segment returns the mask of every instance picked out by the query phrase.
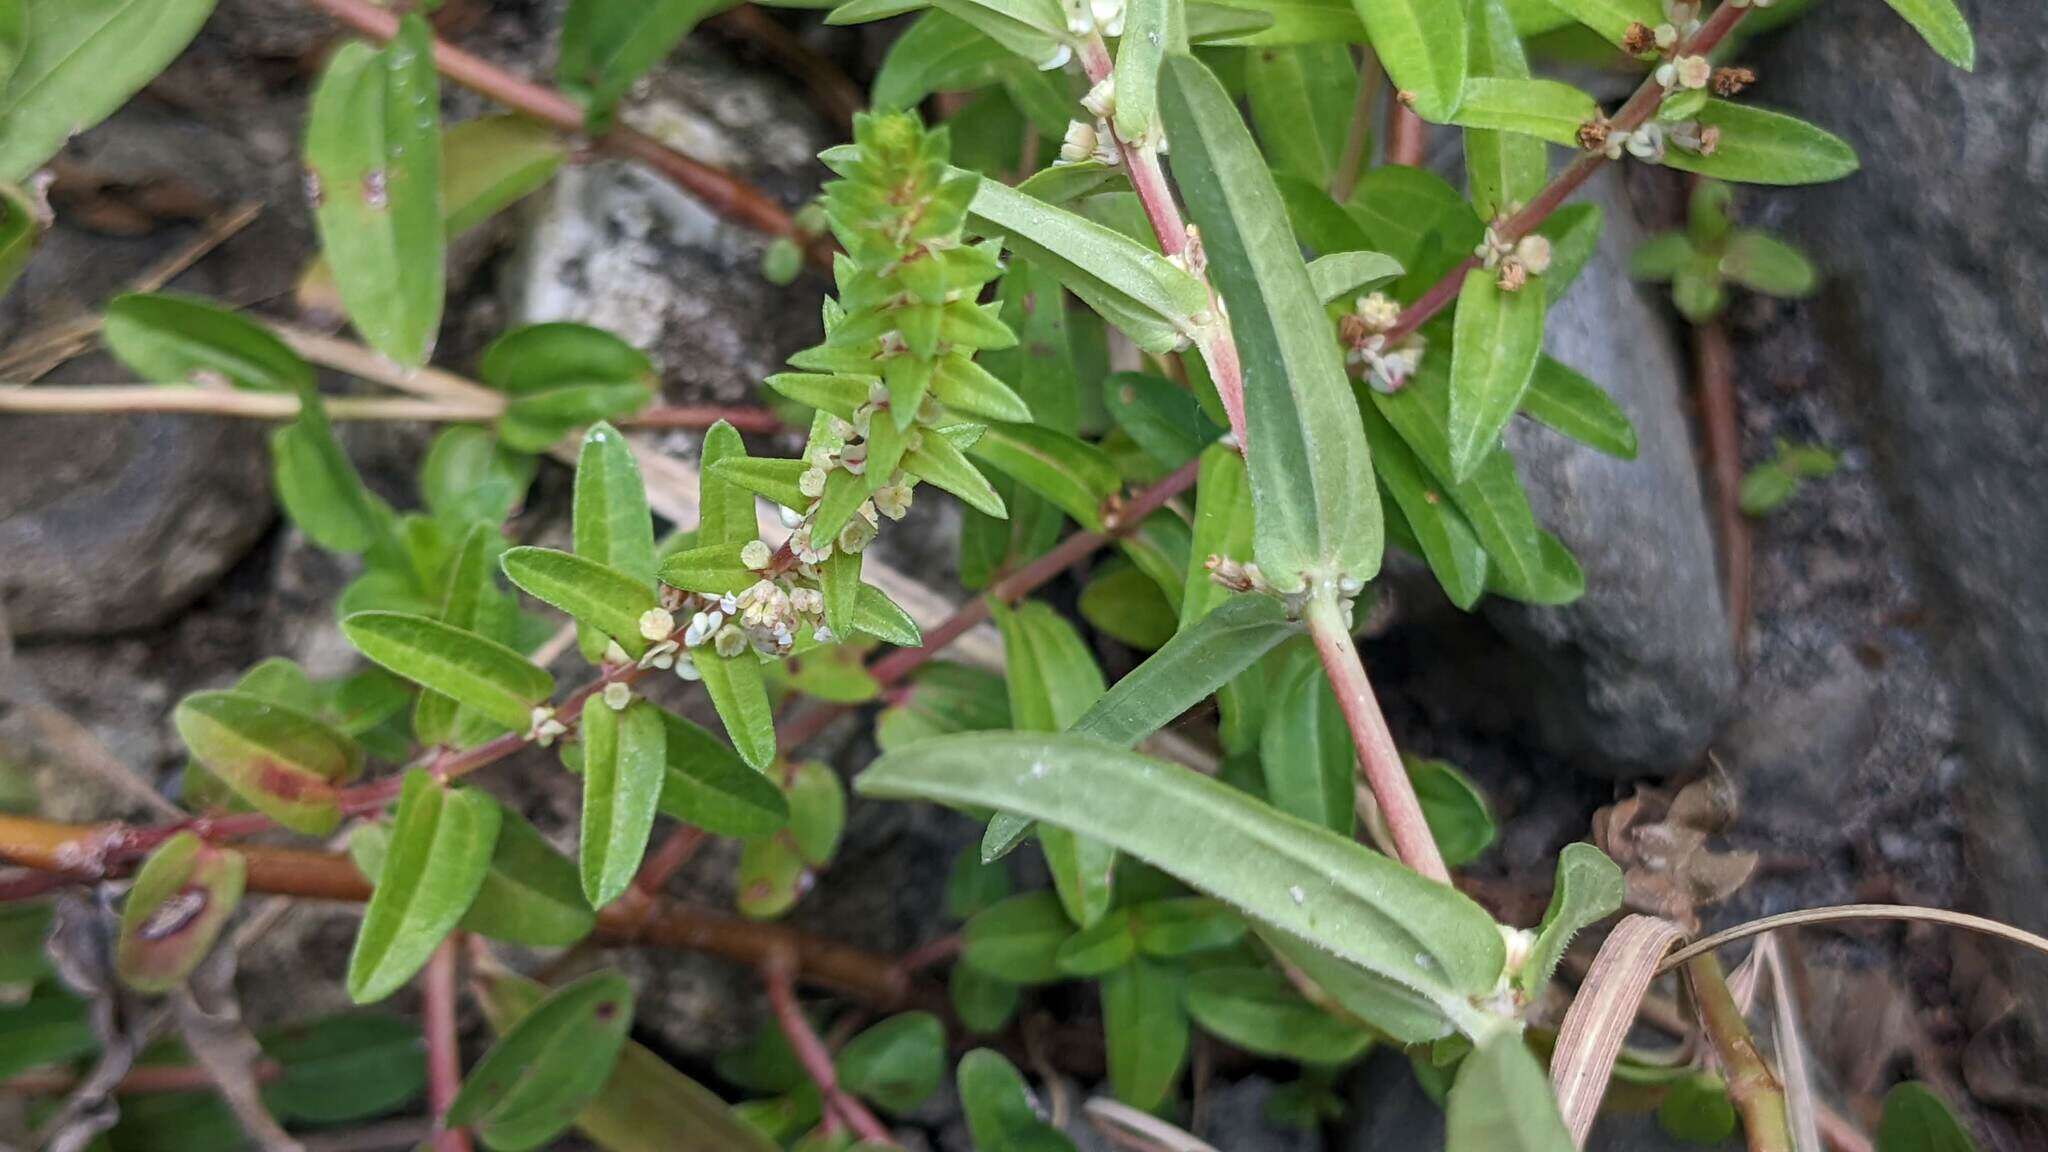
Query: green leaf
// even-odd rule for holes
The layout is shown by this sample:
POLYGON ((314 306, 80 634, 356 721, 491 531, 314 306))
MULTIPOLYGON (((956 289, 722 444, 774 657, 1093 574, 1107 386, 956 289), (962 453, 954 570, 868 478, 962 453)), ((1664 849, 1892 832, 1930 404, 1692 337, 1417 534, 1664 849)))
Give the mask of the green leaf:
POLYGON ((855 608, 854 622, 856 629, 887 643, 901 647, 918 647, 922 645, 922 635, 915 620, 878 588, 863 584, 859 590, 855 608))
POLYGON ((1062 972, 1077 977, 1100 976, 1128 964, 1137 953, 1137 941, 1133 931, 1129 910, 1118 910, 1107 915, 1093 925, 1074 934, 1062 943, 1054 960, 1062 972))
POLYGON ((628 1035, 633 1015, 632 988, 624 976, 609 970, 595 972, 557 990, 518 1020, 473 1068, 447 1110, 446 1125, 473 1129, 486 1146, 498 1152, 518 1152, 539 1147, 570 1127, 579 1112, 604 1088, 628 1035))
POLYGON ((1550 270, 1538 279, 1552 305, 1563 297, 1595 255, 1604 224, 1604 211, 1598 203, 1584 203, 1564 206, 1538 227, 1537 234, 1551 241, 1552 259, 1550 270))
MULTIPOLYGON (((653 593, 656 569, 653 524, 637 459, 622 435, 608 424, 600 423, 588 429, 579 452, 573 492, 573 546, 576 554, 639 582, 642 592, 653 593)), ((583 654, 592 661, 603 655, 603 625, 579 630, 583 654)), ((715 428, 706 434, 704 450, 707 464, 723 440, 715 428)), ((629 648, 640 638, 636 625, 621 642, 629 648)))
POLYGON ((933 6, 967 22, 992 39, 1036 66, 1055 59, 1060 49, 1072 39, 1057 0, 931 0, 933 6))
POLYGON ((28 42, 28 0, 0 0, 0 92, 4 92, 22 58, 28 42))
POLYGON ((1468 129, 1484 129, 1522 134, 1568 147, 1576 147, 1579 128, 1599 115, 1599 108, 1593 98, 1565 83, 1542 79, 1495 77, 1474 77, 1467 80, 1453 122, 1468 129))
POLYGON ((1116 745, 1131 746, 1207 698, 1290 636, 1299 633, 1299 626, 1288 618, 1284 607, 1271 597, 1239 594, 1186 628, 1094 702, 1072 726, 1072 730, 1116 745))
MULTIPOLYGON (((991 424, 969 453, 1048 499, 1084 528, 1095 532, 1103 528, 1102 503, 1121 489, 1121 477, 1113 461, 1098 448, 1078 439, 1035 424, 991 424)), ((925 448, 928 453, 933 437, 927 435, 925 448)))
POLYGON ((1280 811, 1349 837, 1355 826, 1354 802, 1357 756, 1335 694, 1318 661, 1306 649, 1292 651, 1287 671, 1275 682, 1259 747, 1268 801, 1280 811))
POLYGON ((1427 880, 1349 839, 1277 812, 1219 781, 1074 734, 976 733, 934 738, 882 756, 855 782, 862 795, 995 807, 1056 824, 1114 846, 1259 920, 1422 994, 1465 1029, 1488 1028, 1468 999, 1492 989, 1504 965, 1504 944, 1492 918, 1456 890, 1427 880))
POLYGON ((36 1066, 69 1064, 93 1053, 99 1046, 88 1004, 52 986, 45 985, 23 1002, 0 1007, 0 1074, 9 1077, 36 1066))
POLYGON ((1129 0, 1123 35, 1119 41, 1114 71, 1115 91, 1114 128, 1121 139, 1145 143, 1159 132, 1157 111, 1159 70, 1166 54, 1187 51, 1186 15, 1183 0, 1129 0))
POLYGON ((1719 143, 1710 156, 1675 148, 1668 148, 1664 163, 1671 167, 1729 181, 1771 185, 1801 185, 1838 180, 1858 170, 1860 163, 1853 148, 1839 137, 1791 116, 1750 105, 1711 99, 1697 118, 1701 125, 1720 129, 1719 143))
POLYGON ((1196 398, 1188 390, 1161 377, 1139 372, 1119 372, 1103 380, 1103 400, 1110 416, 1147 455, 1167 470, 1176 469, 1199 456, 1204 447, 1221 436, 1223 431, 1204 415, 1196 398))
POLYGON ((962 1058, 957 1071, 958 1090, 974 1146, 980 1152, 1073 1152, 1073 1143, 1043 1120, 1035 1101, 1021 1076, 1005 1058, 991 1049, 975 1049, 962 1058))
POLYGON ((739 593, 761 580, 761 573, 747 565, 742 557, 746 543, 735 541, 686 549, 671 554, 661 561, 659 573, 662 582, 683 590, 714 596, 739 593))
POLYGON ((1062 946, 1075 930, 1055 892, 1041 890, 1002 900, 968 920, 963 929, 962 963, 1013 985, 1055 984, 1066 976, 1056 961, 1062 946))
POLYGON ((1183 1002, 1184 974, 1175 968, 1140 958, 1100 979, 1109 1075, 1114 1094, 1127 1105, 1150 1111, 1162 1107, 1179 1076, 1189 1045, 1189 1021, 1183 1002))
POLYGON ((893 1114, 906 1114, 915 1110, 936 1090, 946 1071, 946 1038, 942 1022, 927 1012, 911 1012, 892 1017, 860 1032, 840 1050, 834 1062, 843 1088, 893 1114))
POLYGON ((1773 461, 1757 466, 1744 475, 1740 486, 1739 503, 1742 510, 1747 516, 1758 517, 1768 515, 1787 504, 1801 487, 1801 480, 1773 461))
POLYGON ((1082 591, 1078 604, 1082 617, 1097 631, 1131 647, 1146 651, 1157 650, 1174 636, 1177 624, 1176 606, 1166 600, 1159 587, 1145 572, 1127 563, 1113 561, 1092 577, 1082 591))
POLYGON ((1230 947, 1243 939, 1247 930, 1244 921, 1237 913, 1216 901, 1200 897, 1178 897, 1148 902, 1131 909, 1138 950, 1147 956, 1170 959, 1230 947))
POLYGON ((1196 511, 1189 550, 1189 564, 1181 606, 1181 626, 1184 630, 1230 598, 1231 593, 1212 579, 1206 563, 1211 556, 1242 560, 1251 554, 1254 518, 1249 477, 1243 458, 1233 449, 1218 443, 1203 450, 1197 481, 1196 511))
POLYGON ((305 146, 307 175, 324 252, 351 320, 371 346, 404 365, 424 364, 436 340, 443 307, 445 234, 441 193, 438 78, 432 56, 433 34, 425 20, 415 16, 401 21, 397 35, 382 50, 352 41, 336 52, 312 97, 305 146))
POLYGON ((932 433, 924 435, 918 448, 907 451, 900 465, 905 472, 953 494, 975 509, 993 517, 1002 518, 1007 515, 1006 504, 989 481, 944 434, 932 433))
POLYGON ((407 773, 394 818, 389 853, 365 913, 350 959, 346 985, 350 998, 358 1004, 382 1000, 411 979, 424 965, 475 900, 488 871, 502 815, 495 801, 482 792, 450 789, 422 769, 407 773))
MULTIPOLYGON (((1254 126, 1275 171, 1290 173, 1320 187, 1328 187, 1342 163, 1357 100, 1358 72, 1347 44, 1329 43, 1291 47, 1262 47, 1245 54, 1245 85, 1254 126)), ((1117 92, 1120 111, 1123 91, 1120 83, 1117 92)))
POLYGON ((420 488, 427 507, 435 516, 461 525, 480 521, 493 525, 502 524, 520 505, 537 469, 534 458, 507 450, 487 429, 466 425, 450 425, 435 438, 421 467, 420 488))
POLYGON ((1801 298, 1811 295, 1817 286, 1818 276, 1810 261, 1796 248, 1765 233, 1752 230, 1737 230, 1730 238, 1719 264, 1719 271, 1728 279, 1756 291, 1781 298, 1801 298))
POLYGON ((1496 825, 1484 797, 1470 780, 1454 766, 1445 761, 1404 756, 1403 761, 1430 830, 1448 866, 1460 867, 1476 859, 1496 838, 1496 825))
POLYGON ((612 107, 639 78, 667 56, 701 19, 729 6, 721 0, 573 0, 564 18, 556 75, 562 84, 583 96, 589 121, 600 126, 608 122, 612 107))
POLYGON ((230 849, 209 847, 196 835, 183 831, 160 845, 138 869, 123 906, 115 955, 115 970, 122 983, 144 994, 160 994, 178 987, 206 956, 242 897, 246 872, 243 856, 230 849))
POLYGON ((1539 994, 1550 979, 1572 939, 1580 931, 1606 918, 1621 907, 1626 888, 1620 868, 1595 846, 1581 842, 1567 845, 1560 854, 1552 897, 1522 970, 1516 974, 1516 983, 1529 998, 1539 994))
POLYGON ((1669 1135, 1686 1142, 1711 1146, 1720 1144, 1735 1136, 1737 1116, 1722 1080, 1717 1076, 1703 1073, 1682 1078, 1671 1085, 1657 1109, 1657 1119, 1660 1127, 1669 1135))
POLYGON ((1000 1032, 1015 1013, 1021 994, 1017 986, 987 975, 976 968, 963 964, 955 964, 948 975, 949 1000, 956 1015, 970 1033, 985 1035, 1000 1032))
POLYGON ((3 51, 12 72, 0 100, 0 183, 20 184, 53 157, 74 136, 106 119, 151 81, 186 48, 213 10, 215 0, 29 0, 11 5, 18 13, 5 40, 14 47, 3 51))
POLYGON ((1606 392, 1588 378, 1546 355, 1540 358, 1521 404, 1522 413, 1558 432, 1610 456, 1625 460, 1635 460, 1638 450, 1637 436, 1628 414, 1606 392))
POLYGON ((291 520, 319 546, 332 551, 358 553, 395 546, 391 536, 391 509, 364 487, 361 478, 336 441, 317 396, 309 391, 302 393, 302 407, 296 422, 274 431, 271 440, 275 484, 280 502, 291 520))
POLYGON ((717 835, 748 837, 766 836, 783 828, 790 819, 789 805, 782 792, 768 777, 745 763, 732 749, 700 726, 664 711, 666 774, 660 797, 661 812, 717 835))
POLYGON ((1966 71, 1974 71, 1976 49, 1974 38, 1967 21, 1953 0, 1885 0, 1889 5, 1913 26, 1936 52, 1953 65, 1966 71))
POLYGON ((630 656, 638 656, 648 646, 638 627, 642 615, 660 604, 645 578, 635 577, 587 556, 536 547, 517 547, 507 550, 500 563, 507 576, 519 588, 617 641, 630 656))
POLYGON ((892 42, 872 84, 871 103, 878 109, 911 110, 936 91, 974 91, 996 82, 1001 68, 1012 60, 1011 54, 972 25, 943 11, 926 11, 892 42))
POLYGON ((1460 1066, 1446 1105, 1447 1152, 1572 1152, 1574 1147, 1542 1069, 1518 1032, 1509 1030, 1480 1045, 1460 1066))
POLYGON ((419 1023, 403 1017, 373 1012, 349 1012, 315 1019, 298 1021, 264 1033, 260 1038, 264 1055, 281 1066, 277 1078, 263 1087, 263 1103, 281 1122, 310 1124, 340 1124, 386 1116, 421 1095, 426 1083, 425 1053, 419 1023))
POLYGON ((580 871, 584 894, 593 908, 602 908, 623 893, 631 883, 645 851, 664 788, 667 766, 663 713, 648 701, 636 699, 617 712, 600 700, 585 706, 582 718, 584 752, 580 871))
POLYGON ((1281 973, 1266 968, 1211 968, 1194 974, 1188 982, 1187 1009, 1196 1024, 1229 1044, 1255 1054, 1310 1064, 1344 1065, 1361 1056, 1372 1044, 1372 1034, 1305 1001, 1281 973))
POLYGON ((1377 409, 1368 405, 1363 412, 1367 434, 1377 465, 1377 477, 1393 499, 1430 568, 1451 602, 1469 611, 1485 592, 1488 556, 1470 522, 1377 409))
POLYGON ((1655 0, 1545 0, 1548 4, 1592 30, 1617 47, 1624 45, 1630 24, 1639 23, 1653 29, 1668 20, 1663 7, 1655 0))
POLYGON ((110 348, 124 364, 153 383, 172 385, 230 385, 251 390, 295 393, 314 387, 314 372, 309 365, 264 326, 199 299, 167 293, 147 294, 130 293, 115 299, 106 310, 104 334, 110 348))
POLYGON ((1433 237, 1440 239, 1440 251, 1449 253, 1451 261, 1462 260, 1482 240, 1483 226, 1471 207, 1445 180, 1423 169, 1397 165, 1383 165, 1365 173, 1345 209, 1368 239, 1366 246, 1391 255, 1413 275, 1421 271, 1433 279, 1440 272, 1419 265, 1433 237))
MULTIPOLYGON (((575 1117, 575 1124, 593 1143, 609 1152, 776 1152, 776 1146, 739 1118, 717 1096, 675 1070, 654 1053, 628 1039, 600 1093, 575 1117)), ((493 973, 481 981, 480 1001, 493 1030, 503 1034, 537 1006, 547 993, 544 986, 509 973, 493 973)))
POLYGON ((394 612, 374 611, 354 614, 341 621, 345 637, 368 658, 388 670, 449 696, 502 726, 522 732, 530 725, 532 710, 546 701, 554 689, 553 676, 510 648, 472 633, 427 618, 394 612))
POLYGON ((1326 304, 1337 302, 1347 296, 1373 288, 1402 274, 1402 267, 1398 262, 1381 253, 1360 251, 1334 253, 1320 257, 1307 265, 1311 282, 1319 299, 1326 304))
MULTIPOLYGON (((1543 143, 1520 134, 1469 128, 1464 137, 1468 185, 1474 207, 1482 218, 1494 219, 1535 198, 1548 176, 1548 161, 1543 143)), ((1480 78, 1491 77, 1513 81, 1526 80, 1530 74, 1522 43, 1506 5, 1499 0, 1469 0, 1469 65, 1473 79, 1467 81, 1468 101, 1471 84, 1480 78)))
POLYGON ((745 762, 759 772, 768 772, 777 755, 773 713, 759 661, 752 651, 743 651, 734 657, 722 657, 706 645, 692 652, 698 671, 731 742, 745 762))
POLYGON ((1201 226, 1212 273, 1231 311, 1231 323, 1243 362, 1249 459, 1257 516, 1255 550, 1261 570, 1282 590, 1298 590, 1311 577, 1368 579, 1378 572, 1383 541, 1377 493, 1366 445, 1337 346, 1324 322, 1302 323, 1322 313, 1272 180, 1230 98, 1212 72, 1192 59, 1174 58, 1167 64, 1162 106, 1174 145, 1171 164, 1196 222, 1201 226))
POLYGON ((1082 300, 1146 351, 1164 353, 1178 348, 1196 333, 1209 306, 1208 293, 1202 281, 1151 249, 1110 228, 992 180, 982 180, 970 208, 977 228, 987 235, 1001 235, 1010 250, 1053 274, 1082 300))
MULTIPOLYGON (((581 890, 577 867, 559 852, 516 811, 503 810, 487 873, 475 899, 459 923, 461 928, 489 938, 536 947, 561 947, 576 943, 589 933, 596 918, 581 890)), ((388 852, 390 829, 382 824, 361 824, 353 831, 349 845, 350 858, 373 884, 379 879, 388 852)))
POLYGON ((567 138, 551 126, 512 113, 483 116, 449 126, 442 135, 442 197, 446 235, 453 237, 468 232, 547 184, 569 156, 571 148, 567 138))
POLYGON ((232 691, 196 693, 181 700, 172 718, 182 740, 200 762, 244 800, 289 829, 312 835, 326 835, 339 822, 338 787, 361 771, 361 753, 353 741, 315 718, 259 696, 232 691))
POLYGON ((1878 1137, 1878 1152, 1976 1152, 1977 1145, 1943 1100, 1923 1083, 1907 1082, 1894 1087, 1885 1097, 1878 1137))
MULTIPOLYGON (((26 268, 51 224, 44 208, 17 186, 0 184, 0 294, 4 294, 15 282, 26 268)), ((0 0, 1 8, 10 0, 0 0)), ((4 80, 0 80, 0 88, 4 88, 4 80)))
POLYGON ((721 420, 706 432, 700 458, 706 475, 700 495, 700 514, 696 541, 701 545, 753 542, 760 536, 754 502, 747 488, 726 479, 728 471, 759 463, 784 463, 750 460, 740 435, 729 423, 721 420))
POLYGON ((507 446, 520 451, 537 453, 548 449, 577 426, 627 417, 646 405, 654 393, 650 384, 642 381, 577 384, 515 395, 509 400, 498 429, 507 446))
POLYGON ((499 429, 509 445, 524 451, 541 451, 578 426, 630 413, 646 402, 659 382, 651 361, 641 352, 608 332, 577 323, 555 322, 524 326, 507 332, 486 349, 478 370, 482 381, 512 397, 499 429))
POLYGON ((1497 285, 1495 272, 1477 268, 1467 274, 1458 299, 1452 355, 1449 419, 1450 462, 1454 480, 1470 480, 1480 463, 1498 448, 1503 431, 1521 403, 1541 353, 1547 304, 1544 293, 1526 290, 1507 293, 1497 285))
POLYGON ((1426 119, 1445 123, 1457 108, 1467 69, 1466 14, 1462 0, 1352 0, 1374 47, 1396 87, 1413 95, 1413 109, 1426 119))

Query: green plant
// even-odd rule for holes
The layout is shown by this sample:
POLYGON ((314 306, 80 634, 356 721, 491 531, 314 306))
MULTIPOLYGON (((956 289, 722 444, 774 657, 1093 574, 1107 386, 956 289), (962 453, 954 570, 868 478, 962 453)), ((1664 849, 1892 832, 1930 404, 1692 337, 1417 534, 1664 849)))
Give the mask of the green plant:
MULTIPOLYGON (((15 411, 181 408, 286 421, 270 443, 280 503, 319 547, 361 559, 337 611, 364 670, 324 681, 280 660, 177 704, 193 821, 92 830, 0 817, 0 858, 92 882, 141 866, 122 917, 116 973, 140 992, 180 987, 211 947, 241 891, 365 900, 345 989, 367 1005, 421 978, 429 1060, 359 1106, 383 1112, 425 1086, 440 1147, 536 1148, 572 1125, 608 1149, 882 1146, 946 1075, 946 1028, 924 1011, 881 1018, 832 1050, 795 995, 800 980, 899 1010, 945 960, 954 1013, 970 1033, 1000 1033, 1035 985, 1084 980, 1098 986, 1111 1092, 1138 1111, 1173 1115, 1194 1030, 1305 1070, 1277 1110, 1307 1124, 1329 1113, 1333 1072, 1377 1044, 1403 1045, 1445 1100, 1453 1150, 1569 1148, 1609 1084, 1656 1072, 1616 1053, 1645 989, 1589 980, 1555 1044, 1595 1085, 1560 1109, 1526 1027, 1571 939, 1623 906, 1624 872, 1591 844, 1567 847, 1541 923, 1505 925, 1449 881, 1496 833, 1488 803, 1454 766, 1397 752, 1352 637, 1389 542, 1422 558, 1453 602, 1570 603, 1586 581, 1570 550, 1538 524, 1501 433, 1520 414, 1621 458, 1638 449, 1627 418, 1596 384, 1541 352, 1547 312, 1592 254, 1600 214, 1565 201, 1600 167, 1628 156, 1726 180, 1800 185, 1852 173, 1854 152, 1825 130, 1729 98, 1743 78, 1709 62, 1752 6, 1553 1, 1646 76, 1618 109, 1531 71, 1521 35, 1555 15, 1505 0, 1367 0, 1270 6, 1231 0, 849 0, 827 17, 846 24, 912 11, 818 203, 796 214, 616 123, 620 97, 717 3, 571 3, 554 91, 470 62, 446 72, 523 116, 441 126, 434 35, 425 18, 351 0, 306 0, 366 36, 334 54, 313 96, 304 159, 324 249, 300 296, 336 300, 374 355, 201 299, 138 293, 108 306, 105 342, 149 388, 0 393, 15 411), (765 383, 810 424, 800 459, 752 455, 730 412, 706 420, 695 507, 647 483, 630 428, 691 422, 659 403, 656 366, 619 337, 573 323, 504 332, 466 379, 419 373, 440 329, 446 240, 545 183, 570 152, 565 132, 649 164, 720 212, 773 238, 764 271, 788 280, 806 258, 831 274, 821 341, 765 383), (981 850, 955 862, 947 891, 960 936, 903 958, 875 956, 775 924, 833 863, 849 802, 833 770, 795 757, 832 716, 876 701, 882 755, 854 780, 863 797, 944 803, 988 820, 981 850), (548 990, 498 967, 489 943, 690 947, 755 966, 775 1023, 717 1067, 749 1100, 732 1108, 629 1040, 630 987, 611 973, 548 990), (982 593, 946 620, 917 620, 880 588, 866 553, 928 483, 966 506, 960 569, 982 593), (467 777, 530 749, 551 749, 583 791, 574 861, 467 777), (417 508, 398 510, 365 486, 332 430, 343 417, 447 421, 420 466, 417 508), (1467 192, 1415 166, 1369 163, 1384 69, 1408 114, 1463 131, 1467 192), (515 545, 504 529, 550 451, 575 467, 570 549, 515 545), (739 839, 737 918, 664 899, 665 885, 709 836, 739 839), (1083 618, 1150 657, 1111 685, 1077 625, 1031 593, 1112 544, 1079 597, 1083 618), (1213 778, 1136 748, 1213 697, 1222 761, 1213 778), (462 1078, 454 983, 462 940, 475 948, 473 993, 500 1039, 462 1078), (1001 673, 934 657, 989 618, 1004 640, 1001 673), (425 396, 323 396, 314 362, 425 396), (348 856, 246 842, 273 827, 323 837, 349 823, 348 856), (1034 841, 1053 887, 1014 894, 1001 857, 1034 841), (724 737, 662 705, 701 683, 724 737), (936 91, 976 92, 949 127, 911 111, 936 91), (572 647, 591 668, 566 692, 554 674, 572 647), (1059 157, 1011 185, 995 177, 1031 154, 1059 157), (1143 368, 1109 372, 1112 338, 1143 368), (781 509, 781 530, 757 520, 756 496, 781 509)), ((25 181, 79 121, 103 116, 184 47, 210 3, 0 1, 0 60, 18 63, 0 119, 0 178, 25 181)), ((1672 278, 1688 316, 1717 312, 1724 280, 1795 295, 1812 282, 1796 252, 1728 224, 1718 183, 1696 195, 1691 230, 1647 247, 1637 270, 1672 278)), ((1738 1109, 1754 1148, 1778 1148, 1768 1069, 1733 1064, 1747 1037, 1713 965, 1694 964, 1705 1031, 1729 1068, 1728 1088, 1692 1073, 1654 1085, 1678 1129, 1703 1132, 1738 1109)), ((1065 1148, 1004 1058, 979 1049, 955 1073, 974 1139, 983 1150, 1065 1148)), ((77 1002, 25 967, 34 994, 1 1022, 33 1064, 74 1062, 95 1045, 77 1002)), ((1949 57, 1967 65, 1969 35, 1946 0, 1895 3, 1949 57)), ((0 268, 17 264, 30 197, 9 193, 0 268)), ((271 1047, 284 1085, 319 1076, 322 1058, 271 1047)), ((1886 1128, 1935 1125, 1916 1096, 1886 1128)), ((271 1113, 295 1123, 311 1110, 271 1092, 271 1113)))

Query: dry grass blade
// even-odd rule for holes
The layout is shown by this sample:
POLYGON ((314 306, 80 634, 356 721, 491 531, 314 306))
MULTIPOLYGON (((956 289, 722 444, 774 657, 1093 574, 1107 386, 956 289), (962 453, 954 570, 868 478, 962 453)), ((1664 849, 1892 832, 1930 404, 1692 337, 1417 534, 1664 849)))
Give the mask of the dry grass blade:
POLYGON ((1792 984, 1788 975, 1783 950, 1775 936, 1764 936, 1756 946, 1761 981, 1770 998, 1773 1014, 1773 1036, 1780 1078, 1785 1088, 1788 1119, 1796 1152, 1823 1152, 1818 1119, 1818 1103, 1812 1079, 1812 1070, 1792 984))
POLYGON ((1576 1146, 1582 1148, 1599 1109, 1614 1066, 1662 957, 1685 935, 1682 929, 1672 921, 1634 914, 1620 922, 1606 940, 1565 1017, 1550 1065, 1558 1104, 1576 1146))
POLYGON ((1088 1101, 1083 1110, 1090 1123, 1108 1140, 1119 1147, 1146 1152, 1219 1152, 1213 1146, 1185 1131, 1140 1110, 1107 1098, 1098 1097, 1088 1101))
POLYGON ((1933 923, 1980 933, 2013 942, 2048 956, 2048 939, 1995 920, 1947 910, 1894 905, 1859 904, 1792 912, 1764 918, 1711 935, 1683 948, 1664 959, 1658 970, 1659 974, 1671 971, 1694 957, 1717 950, 1730 943, 1779 929, 1813 924, 1868 920, 1886 920, 1933 923))

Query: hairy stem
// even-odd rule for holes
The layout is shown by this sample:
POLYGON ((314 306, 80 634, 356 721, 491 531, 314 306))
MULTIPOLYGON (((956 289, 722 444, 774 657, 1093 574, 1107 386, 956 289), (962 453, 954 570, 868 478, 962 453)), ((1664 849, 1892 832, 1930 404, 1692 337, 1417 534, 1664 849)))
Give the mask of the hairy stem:
POLYGON ((1703 1029, 1711 1042, 1726 1074, 1728 1096, 1741 1118, 1751 1152, 1794 1152, 1783 1086, 1765 1060, 1729 990, 1724 969, 1712 953, 1693 957, 1684 966, 1703 1029))
POLYGON ((435 1129, 433 1152, 470 1152, 471 1144, 467 1130, 446 1128, 445 1117, 461 1086, 462 1068, 456 1017, 456 970, 461 933, 456 931, 443 941, 430 960, 422 978, 422 997, 427 1053, 428 1096, 435 1129))
POLYGON ((1390 733, 1354 643, 1343 610, 1332 594, 1320 593, 1309 601, 1306 616, 1309 630, 1351 732, 1361 768, 1381 812, 1400 859, 1413 870, 1438 882, 1449 883, 1449 875, 1390 733))
MULTIPOLYGON (((1500 237, 1510 244, 1536 230, 1544 222, 1609 161, 1602 152, 1582 152, 1527 205, 1502 223, 1498 229, 1500 237)), ((1432 320, 1454 301, 1468 271, 1480 265, 1477 257, 1470 257, 1449 271, 1403 311, 1398 323, 1387 334, 1388 345, 1397 344, 1432 320)), ((1678 55, 1709 55, 1741 21, 1754 6, 1723 3, 1690 39, 1674 51, 1678 55)), ((1613 130, 1632 131, 1657 114, 1668 92, 1652 78, 1643 83, 1610 121, 1613 130)))
MULTIPOLYGON (((690 157, 641 132, 622 125, 612 128, 595 142, 600 150, 643 162, 684 191, 700 199, 712 213, 770 236, 798 236, 792 216, 764 192, 723 170, 690 157)), ((437 69, 446 79, 574 137, 586 132, 585 109, 563 93, 525 79, 437 38, 433 49, 437 69)), ((389 40, 398 30, 400 15, 369 0, 302 0, 306 6, 322 11, 358 34, 378 42, 389 40)), ((829 270, 831 246, 824 241, 809 245, 811 260, 829 270)))
POLYGON ((795 961, 784 952, 775 952, 760 967, 777 1023, 806 1073, 818 1089, 827 1118, 835 1116, 863 1140, 871 1140, 893 1147, 898 1146, 892 1134, 862 1103, 839 1087, 833 1055, 804 1015, 794 988, 795 961))

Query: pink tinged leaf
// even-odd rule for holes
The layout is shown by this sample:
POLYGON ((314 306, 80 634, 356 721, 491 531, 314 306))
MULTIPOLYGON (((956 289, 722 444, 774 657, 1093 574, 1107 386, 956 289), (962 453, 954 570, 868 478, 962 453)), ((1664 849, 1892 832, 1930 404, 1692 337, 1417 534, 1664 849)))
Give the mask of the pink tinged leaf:
POLYGON ((232 850, 209 847, 190 833, 183 833, 160 846, 139 871, 124 908, 116 954, 116 970, 123 983, 144 993, 161 993, 180 985, 211 949, 242 896, 245 878, 245 860, 232 850))

